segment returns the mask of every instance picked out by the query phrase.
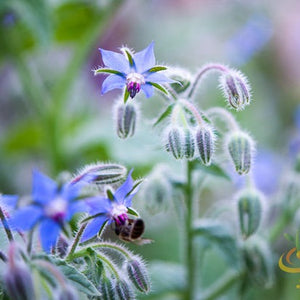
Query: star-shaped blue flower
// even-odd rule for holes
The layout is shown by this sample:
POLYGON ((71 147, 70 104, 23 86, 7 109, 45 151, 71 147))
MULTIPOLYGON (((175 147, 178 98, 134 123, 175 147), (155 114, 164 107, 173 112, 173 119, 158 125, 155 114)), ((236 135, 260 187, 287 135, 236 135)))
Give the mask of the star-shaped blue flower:
POLYGON ((175 82, 168 78, 161 72, 167 69, 166 67, 155 65, 155 58, 153 49, 154 45, 153 41, 148 47, 141 51, 134 54, 127 48, 121 48, 122 54, 115 52, 102 49, 99 49, 101 53, 103 62, 105 66, 94 71, 95 75, 101 73, 105 73, 112 74, 104 80, 102 87, 102 94, 114 89, 122 89, 126 87, 124 95, 124 101, 126 102, 129 96, 133 99, 140 90, 144 92, 147 98, 151 97, 153 94, 153 87, 154 87, 167 94, 169 93, 166 90, 161 84, 175 82))
POLYGON ((32 203, 15 211, 11 219, 11 223, 16 230, 25 231, 30 230, 39 223, 40 238, 43 249, 48 253, 55 246, 61 230, 65 223, 69 221, 75 213, 87 211, 87 205, 82 201, 75 201, 82 186, 82 184, 65 184, 62 186, 58 186, 56 182, 35 170, 33 177, 33 182, 32 203))
POLYGON ((107 198, 103 197, 97 197, 91 198, 86 200, 87 205, 90 207, 89 211, 90 215, 95 216, 92 220, 87 226, 81 238, 81 242, 88 240, 96 235, 100 230, 105 222, 111 223, 112 222, 116 222, 116 224, 121 225, 125 223, 128 218, 128 209, 131 205, 132 199, 136 193, 138 189, 138 185, 140 182, 135 183, 131 176, 133 170, 131 170, 128 175, 126 181, 111 195, 112 199, 107 198))

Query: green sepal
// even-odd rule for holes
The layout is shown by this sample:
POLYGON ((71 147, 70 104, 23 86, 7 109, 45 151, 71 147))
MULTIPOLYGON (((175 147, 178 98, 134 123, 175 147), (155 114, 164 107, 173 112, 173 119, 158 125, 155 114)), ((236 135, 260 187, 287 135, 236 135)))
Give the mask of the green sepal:
POLYGON ((138 217, 139 217, 139 213, 137 211, 130 207, 127 207, 127 210, 128 214, 138 217))
POLYGON ((139 179, 141 180, 137 180, 131 190, 126 194, 125 198, 131 194, 143 181, 143 179, 139 179))
POLYGON ((100 73, 113 74, 121 76, 123 76, 123 73, 120 72, 112 69, 104 68, 98 68, 100 69, 94 70, 94 75, 96 75, 100 73))
POLYGON ((101 238, 103 232, 107 224, 108 220, 105 220, 102 225, 100 229, 97 234, 98 237, 101 238))
POLYGON ((124 51, 131 67, 135 66, 134 65, 134 61, 132 55, 128 50, 129 49, 124 49, 124 51))
POLYGON ((107 189, 106 192, 107 196, 109 200, 114 201, 115 199, 115 198, 112 191, 109 189, 107 189))
POLYGON ((151 85, 159 90, 163 93, 167 95, 169 95, 168 91, 161 85, 156 83, 150 82, 146 82, 150 84, 151 84, 151 85))
POLYGON ((160 123, 166 118, 170 115, 173 109, 175 104, 174 103, 170 105, 169 105, 165 111, 164 111, 153 125, 153 127, 157 126, 160 123))
POLYGON ((128 100, 129 96, 130 95, 128 90, 127 87, 126 87, 124 91, 124 93, 123 100, 125 105, 128 100))
POLYGON ((167 70, 167 67, 161 66, 156 66, 151 68, 147 71, 150 72, 157 72, 165 70, 167 70))
POLYGON ((97 213, 97 214, 90 216, 86 218, 81 221, 81 224, 86 222, 97 217, 105 215, 105 213, 97 213))

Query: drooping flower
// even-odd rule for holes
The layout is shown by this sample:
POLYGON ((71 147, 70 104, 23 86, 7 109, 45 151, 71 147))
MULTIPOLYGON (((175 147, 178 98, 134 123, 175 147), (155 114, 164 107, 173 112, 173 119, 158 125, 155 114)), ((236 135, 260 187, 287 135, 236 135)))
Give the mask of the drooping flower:
POLYGON ((102 85, 102 94, 114 89, 123 89, 125 86, 124 101, 125 103, 130 95, 132 99, 141 90, 144 92, 147 98, 151 97, 153 94, 153 87, 154 87, 167 94, 167 92, 161 84, 174 82, 173 80, 168 78, 161 72, 167 69, 167 67, 155 65, 155 58, 153 49, 154 45, 153 41, 148 47, 141 51, 134 54, 126 47, 121 47, 122 54, 115 52, 102 49, 99 49, 101 53, 103 62, 106 67, 99 68, 94 71, 94 74, 104 73, 111 74, 104 81, 102 85))
POLYGON ((51 248, 55 246, 61 230, 65 223, 69 221, 75 213, 87 211, 87 207, 83 201, 75 201, 82 186, 82 184, 65 184, 59 187, 56 182, 35 170, 33 174, 33 180, 32 203, 15 211, 15 212, 12 216, 11 223, 16 230, 25 231, 29 230, 39 223, 40 240, 43 248, 46 252, 50 252, 51 248))
POLYGON ((112 195, 112 199, 107 198, 103 197, 97 197, 91 198, 86 200, 87 205, 90 207, 89 211, 90 215, 95 216, 91 222, 87 226, 81 238, 81 242, 88 240, 96 235, 100 230, 105 222, 109 223, 114 222, 118 225, 124 225, 128 218, 128 209, 131 205, 132 199, 136 193, 139 182, 135 183, 131 176, 133 170, 131 170, 128 175, 126 180, 112 195))

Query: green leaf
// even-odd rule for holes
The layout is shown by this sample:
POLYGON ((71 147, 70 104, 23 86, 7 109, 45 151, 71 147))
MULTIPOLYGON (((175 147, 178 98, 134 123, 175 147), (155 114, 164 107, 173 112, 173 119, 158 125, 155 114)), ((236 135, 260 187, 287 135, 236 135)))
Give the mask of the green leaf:
POLYGON ((170 115, 173 109, 175 104, 174 103, 170 105, 169 105, 165 111, 164 111, 153 125, 153 127, 157 126, 160 123, 166 118, 170 115))
POLYGON ((161 85, 156 83, 151 82, 147 82, 150 84, 154 87, 156 88, 165 94, 168 95, 168 91, 161 85))
POLYGON ((239 269, 241 265, 241 259, 239 249, 237 243, 233 234, 225 224, 220 222, 216 220, 206 219, 202 219, 196 221, 194 225, 194 231, 195 237, 202 247, 213 246, 222 253, 229 266, 239 269))
POLYGON ((94 75, 96 75, 100 73, 102 73, 113 74, 122 76, 123 74, 120 72, 112 69, 104 68, 100 68, 96 70, 94 70, 94 75))
POLYGON ((100 229, 97 234, 98 237, 101 238, 102 234, 105 229, 108 222, 108 220, 104 221, 100 229))
POLYGON ((56 265, 69 281, 71 281, 72 285, 78 289, 78 290, 87 295, 94 296, 100 296, 99 292, 92 282, 84 275, 80 272, 74 267, 68 264, 64 261, 53 257, 51 257, 52 262, 56 265))
POLYGON ((161 66, 154 66, 156 67, 152 67, 152 68, 147 71, 149 72, 159 72, 160 71, 167 70, 167 67, 161 66))
POLYGON ((203 171, 203 172, 213 176, 220 177, 229 181, 231 181, 231 179, 230 177, 223 168, 218 165, 212 163, 212 164, 208 166, 204 166, 201 162, 201 161, 197 159, 198 160, 194 160, 195 164, 194 162, 195 169, 197 169, 203 171))

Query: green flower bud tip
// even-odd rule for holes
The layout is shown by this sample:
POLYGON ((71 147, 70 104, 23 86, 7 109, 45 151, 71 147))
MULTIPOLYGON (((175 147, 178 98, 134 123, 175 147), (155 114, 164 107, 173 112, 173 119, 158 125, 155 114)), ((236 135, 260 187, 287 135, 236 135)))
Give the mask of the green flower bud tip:
POLYGON ((211 164, 212 156, 214 152, 215 148, 215 135, 213 130, 212 127, 207 124, 203 124, 205 125, 198 126, 195 133, 196 139, 196 143, 199 157, 202 163, 207 166, 211 164))
POLYGON ((104 184, 102 185, 114 183, 121 181, 126 178, 127 170, 124 166, 118 164, 112 163, 104 163, 98 162, 96 163, 87 165, 80 170, 73 178, 72 183, 76 183, 80 181, 84 181, 89 183, 100 184, 104 184))
POLYGON ((263 201, 264 197, 259 191, 252 189, 244 189, 238 193, 236 197, 237 201, 238 212, 240 228, 242 234, 245 239, 257 231, 261 222, 263 214, 263 201))
POLYGON ((243 110, 246 106, 250 104, 251 98, 251 89, 247 79, 241 72, 236 70, 231 69, 227 72, 224 72, 220 77, 220 87, 224 94, 224 95, 228 102, 229 107, 234 109, 238 111, 243 110))
POLYGON ((125 139, 134 135, 137 121, 137 119, 139 112, 137 104, 132 102, 133 103, 128 103, 124 104, 123 100, 119 101, 118 100, 114 108, 114 116, 116 127, 117 134, 120 138, 125 139))
POLYGON ((129 279, 138 290, 144 293, 148 293, 150 290, 151 285, 147 270, 145 264, 140 257, 136 256, 129 261, 128 260, 126 268, 129 278, 129 279))
POLYGON ((236 172, 241 175, 249 173, 255 150, 255 145, 254 141, 249 134, 241 131, 237 131, 230 133, 227 137, 225 144, 230 157, 234 165, 236 172))
POLYGON ((166 76, 174 80, 175 82, 170 84, 174 91, 178 93, 182 93, 187 90, 189 86, 190 86, 192 81, 192 74, 185 69, 172 67, 170 69, 170 67, 166 70, 165 74, 168 75, 166 76))

